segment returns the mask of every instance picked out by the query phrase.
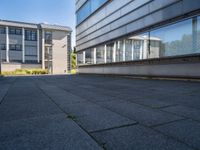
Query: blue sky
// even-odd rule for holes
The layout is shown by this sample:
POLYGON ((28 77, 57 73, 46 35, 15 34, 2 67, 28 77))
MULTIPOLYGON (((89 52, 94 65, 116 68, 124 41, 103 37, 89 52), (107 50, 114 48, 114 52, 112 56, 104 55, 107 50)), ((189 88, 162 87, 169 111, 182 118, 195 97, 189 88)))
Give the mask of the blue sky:
POLYGON ((9 20, 19 21, 37 23, 42 23, 44 22, 52 24, 57 24, 69 26, 73 29, 72 45, 74 46, 75 44, 75 0, 0 0, 1 1, 0 8, 0 19, 9 20))

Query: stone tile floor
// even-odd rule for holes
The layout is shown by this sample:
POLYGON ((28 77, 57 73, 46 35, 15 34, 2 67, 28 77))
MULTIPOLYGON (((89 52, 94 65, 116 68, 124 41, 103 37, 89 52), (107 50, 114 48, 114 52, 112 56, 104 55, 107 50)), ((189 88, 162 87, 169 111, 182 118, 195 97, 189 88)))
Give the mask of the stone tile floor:
POLYGON ((72 76, 48 76, 26 77, 11 77, 1 78, 0 83, 0 150, 91 150, 105 149, 108 150, 196 150, 200 149, 200 83, 196 82, 157 80, 150 80, 132 79, 117 77, 112 77, 85 75, 76 75, 72 76))

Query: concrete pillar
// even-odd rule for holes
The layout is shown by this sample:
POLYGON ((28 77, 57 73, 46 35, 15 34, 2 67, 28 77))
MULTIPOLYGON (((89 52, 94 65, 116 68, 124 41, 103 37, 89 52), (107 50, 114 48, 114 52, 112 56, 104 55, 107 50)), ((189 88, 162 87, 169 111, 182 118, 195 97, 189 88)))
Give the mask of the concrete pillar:
POLYGON ((132 60, 134 60, 134 41, 133 39, 131 43, 132 47, 132 60))
POLYGON ((25 63, 25 31, 23 27, 22 30, 22 63, 25 63))
POLYGON ((83 64, 87 63, 86 62, 85 55, 85 51, 83 51, 83 64))
POLYGON ((105 44, 104 51, 104 63, 107 63, 107 46, 105 44))
POLYGON ((141 59, 147 59, 148 53, 148 40, 146 38, 144 41, 143 54, 143 58, 141 59))
POLYGON ((126 44, 125 42, 127 41, 125 39, 123 42, 123 61, 125 61, 125 56, 126 44))
POLYGON ((40 62, 40 37, 39 39, 40 35, 39 32, 40 34, 39 29, 37 29, 37 60, 39 64, 40 62))
POLYGON ((6 27, 6 62, 9 62, 9 29, 10 28, 6 27))
POLYGON ((42 30, 42 69, 45 69, 45 32, 46 31, 42 30))
POLYGON ((140 60, 143 59, 143 56, 144 46, 145 48, 144 44, 145 42, 141 40, 140 41, 140 60))
POLYGON ((116 47, 116 42, 114 42, 113 55, 113 62, 116 62, 116 51, 117 45, 116 47))
POLYGON ((94 59, 94 64, 96 64, 96 48, 94 48, 94 55, 93 53, 94 57, 93 55, 94 59))

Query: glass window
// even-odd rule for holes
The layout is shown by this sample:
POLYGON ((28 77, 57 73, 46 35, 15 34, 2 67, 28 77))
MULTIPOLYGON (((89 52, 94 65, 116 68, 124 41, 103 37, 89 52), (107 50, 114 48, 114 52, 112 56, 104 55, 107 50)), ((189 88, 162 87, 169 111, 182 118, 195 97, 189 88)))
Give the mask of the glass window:
POLYGON ((105 53, 104 49, 105 49, 104 45, 100 46, 99 45, 96 49, 96 62, 97 64, 102 63, 104 63, 104 53, 105 53))
POLYGON ((200 17, 198 17, 197 20, 197 52, 200 53, 200 17))
POLYGON ((9 34, 15 34, 15 28, 9 28, 9 34))
MULTIPOLYGON (((45 31, 45 43, 48 44, 52 44, 52 32, 47 31, 46 33, 45 31)), ((36 35, 36 33, 32 33, 34 34, 32 36, 36 35)))
POLYGON ((149 50, 148 42, 149 38, 148 33, 143 33, 145 34, 137 35, 130 37, 133 41, 133 60, 135 60, 146 59, 149 51, 148 48, 149 50))
POLYGON ((125 42, 125 61, 129 61, 132 60, 132 40, 130 39, 126 39, 125 42))
POLYGON ((124 61, 123 60, 123 40, 119 40, 121 41, 117 41, 116 48, 116 62, 124 61))
POLYGON ((6 50, 6 44, 0 44, 0 50, 6 50))
POLYGON ((16 35, 22 35, 22 30, 20 29, 16 29, 15 32, 16 35))
POLYGON ((93 64, 94 62, 94 51, 90 49, 89 49, 85 51, 85 63, 88 64, 93 64))
POLYGON ((79 64, 83 64, 83 52, 79 52, 77 55, 77 63, 79 64))
POLYGON ((76 17, 77 15, 77 24, 79 24, 84 20, 95 11, 100 7, 106 2, 109 0, 88 0, 77 12, 76 17))
POLYGON ((150 50, 150 56, 153 57, 151 58, 160 56, 161 57, 168 56, 172 56, 190 54, 196 52, 193 49, 193 45, 192 26, 192 19, 190 19, 185 21, 184 21, 158 29, 150 32, 150 45, 151 43, 150 50))
POLYGON ((12 50, 16 50, 15 44, 9 44, 9 49, 12 50))
POLYGON ((113 55, 114 47, 114 43, 109 43, 111 44, 107 44, 106 47, 106 58, 107 62, 106 60, 107 63, 113 62, 113 55))
POLYGON ((5 27, 0 27, 0 34, 5 34, 6 32, 6 31, 5 27))
POLYGON ((91 11, 90 0, 89 0, 78 10, 77 15, 77 24, 81 23, 82 21, 90 15, 91 11))
POLYGON ((37 32, 33 30, 25 30, 25 40, 28 41, 37 41, 37 32))
POLYGON ((108 0, 91 0, 91 11, 94 12, 96 10, 106 2, 108 0))
POLYGON ((18 45, 15 45, 17 51, 21 51, 22 49, 22 45, 16 44, 18 45))

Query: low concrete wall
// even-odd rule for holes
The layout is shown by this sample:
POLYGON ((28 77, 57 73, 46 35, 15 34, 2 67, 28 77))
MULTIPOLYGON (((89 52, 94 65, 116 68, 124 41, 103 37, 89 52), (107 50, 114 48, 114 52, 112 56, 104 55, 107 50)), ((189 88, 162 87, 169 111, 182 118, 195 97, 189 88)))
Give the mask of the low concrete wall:
POLYGON ((78 72, 84 74, 105 74, 124 75, 145 76, 152 76, 173 77, 183 77, 196 78, 200 78, 200 57, 195 57, 197 58, 182 58, 179 60, 176 59, 175 61, 170 59, 166 60, 151 60, 136 62, 130 62, 126 63, 126 62, 110 64, 106 64, 87 66, 79 66, 78 72))
POLYGON ((40 64, 27 64, 13 63, 3 63, 2 66, 2 71, 15 71, 17 69, 31 69, 42 68, 42 65, 40 64))

